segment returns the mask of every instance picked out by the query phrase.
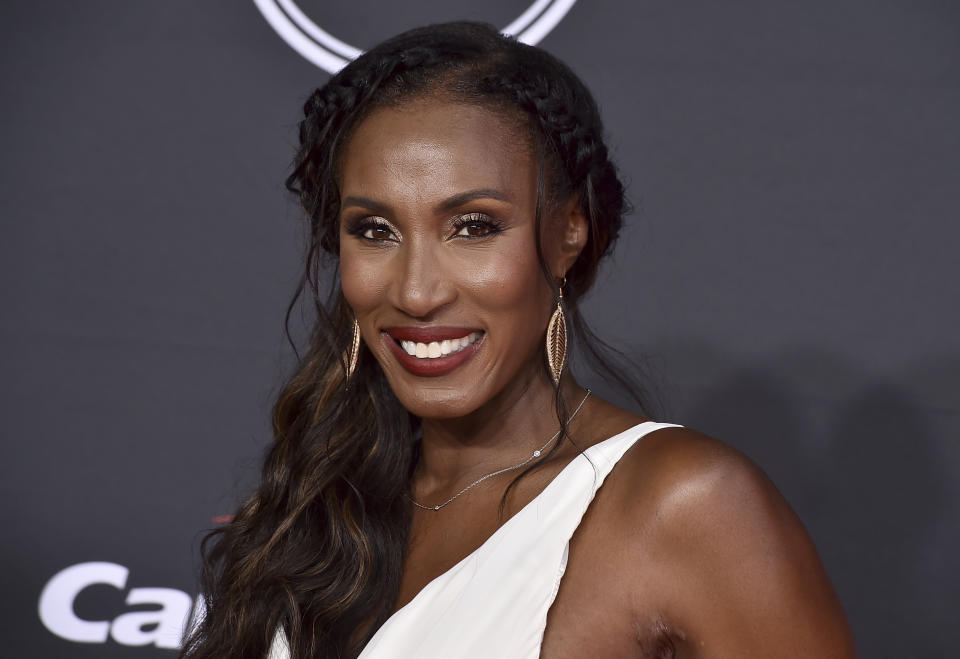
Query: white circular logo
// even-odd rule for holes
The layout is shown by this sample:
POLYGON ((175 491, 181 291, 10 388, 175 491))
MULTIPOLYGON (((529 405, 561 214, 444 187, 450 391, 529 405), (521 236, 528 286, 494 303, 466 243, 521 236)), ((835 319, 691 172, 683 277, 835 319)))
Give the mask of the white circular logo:
MULTIPOLYGON (((363 51, 334 37, 310 20, 293 0, 254 0, 255 4, 271 26, 288 44, 309 61, 334 75, 349 62, 359 56, 363 51)), ((559 23, 577 0, 535 0, 519 17, 501 30, 505 34, 516 36, 518 40, 530 45, 536 45, 559 23)))

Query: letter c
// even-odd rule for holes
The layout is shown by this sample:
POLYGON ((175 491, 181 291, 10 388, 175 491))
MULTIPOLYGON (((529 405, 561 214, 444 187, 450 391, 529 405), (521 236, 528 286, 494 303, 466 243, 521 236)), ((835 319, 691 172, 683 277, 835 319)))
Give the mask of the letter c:
POLYGON ((111 585, 120 590, 124 590, 129 571, 126 567, 111 562, 87 562, 65 568, 50 579, 44 587, 39 600, 39 617, 46 628, 58 636, 71 641, 90 643, 105 643, 108 637, 110 623, 106 621, 87 621, 80 618, 75 614, 73 606, 75 599, 80 592, 90 585, 99 584, 111 585))

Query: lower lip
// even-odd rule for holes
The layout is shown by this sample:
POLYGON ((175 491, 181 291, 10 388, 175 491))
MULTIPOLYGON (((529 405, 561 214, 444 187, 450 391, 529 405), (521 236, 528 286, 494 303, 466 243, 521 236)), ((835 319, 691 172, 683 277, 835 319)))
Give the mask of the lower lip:
POLYGON ((478 339, 474 343, 459 351, 439 358, 419 358, 409 355, 384 331, 382 338, 404 368, 414 375, 425 377, 434 377, 446 375, 464 363, 474 355, 485 338, 485 334, 478 339))

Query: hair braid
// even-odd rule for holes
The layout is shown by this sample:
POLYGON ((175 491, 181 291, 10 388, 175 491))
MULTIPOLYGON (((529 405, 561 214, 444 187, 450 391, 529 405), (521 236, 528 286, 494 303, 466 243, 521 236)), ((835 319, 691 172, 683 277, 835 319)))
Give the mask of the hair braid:
POLYGON ((394 102, 410 94, 414 88, 423 89, 429 85, 428 73, 438 68, 443 68, 472 55, 469 48, 460 53, 450 51, 448 47, 431 47, 420 39, 401 35, 383 45, 394 43, 393 52, 383 53, 376 49, 361 56, 311 95, 304 105, 304 118, 300 124, 299 135, 300 147, 295 159, 296 167, 287 179, 287 188, 298 195, 302 206, 310 218, 312 233, 319 237, 320 248, 335 255, 339 248, 339 234, 336 223, 330 221, 340 208, 335 183, 338 152, 350 130, 374 108, 394 102), (417 72, 409 80, 406 72, 417 72))
POLYGON ((589 238, 584 253, 567 273, 568 296, 572 303, 592 285, 596 272, 596 264, 609 253, 619 234, 623 216, 628 210, 623 187, 603 139, 603 128, 598 108, 582 83, 559 61, 537 51, 537 57, 546 60, 546 70, 532 73, 526 68, 516 68, 510 76, 488 75, 481 80, 482 88, 492 94, 506 94, 530 114, 552 150, 555 160, 550 187, 555 197, 576 194, 589 223, 589 238), (561 68, 567 75, 556 70, 561 68))

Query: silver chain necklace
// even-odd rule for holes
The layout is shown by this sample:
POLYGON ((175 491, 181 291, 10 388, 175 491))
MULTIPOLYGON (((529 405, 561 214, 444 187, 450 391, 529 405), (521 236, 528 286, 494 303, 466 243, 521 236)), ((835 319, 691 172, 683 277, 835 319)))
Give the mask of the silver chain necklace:
MULTIPOLYGON (((540 448, 534 451, 531 456, 518 464, 495 471, 485 475, 476 480, 442 503, 434 506, 426 506, 416 501, 408 495, 408 498, 413 504, 422 509, 432 511, 437 511, 444 507, 466 492, 482 482, 490 478, 506 472, 518 469, 524 466, 536 458, 540 457, 542 453, 561 433, 562 429, 555 434, 540 448)), ((588 388, 586 394, 568 420, 568 425, 574 419, 592 392, 588 388)))

